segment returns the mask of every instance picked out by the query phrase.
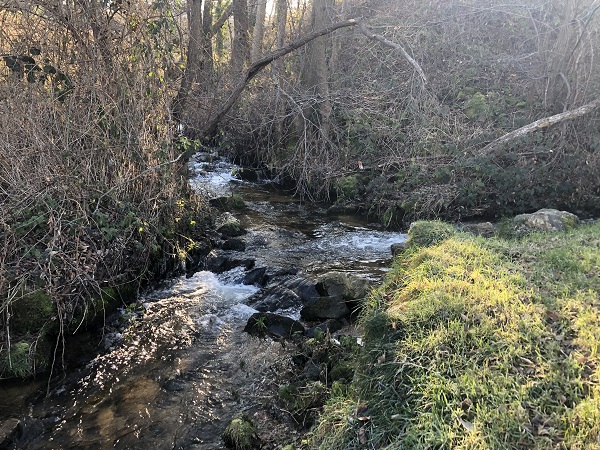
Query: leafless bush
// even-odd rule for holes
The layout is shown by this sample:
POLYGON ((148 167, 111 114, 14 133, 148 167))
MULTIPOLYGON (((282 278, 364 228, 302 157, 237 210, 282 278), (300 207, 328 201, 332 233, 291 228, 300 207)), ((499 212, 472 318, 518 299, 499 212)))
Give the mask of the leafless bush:
POLYGON ((168 103, 174 91, 166 75, 164 52, 149 25, 158 12, 137 4, 135 10, 107 9, 99 2, 40 2, 33 0, 8 5, 0 14, 2 23, 0 73, 0 235, 3 250, 0 256, 0 290, 3 324, 0 334, 4 351, 10 348, 10 319, 15 320, 13 307, 32 292, 43 291, 55 307, 49 320, 60 324, 60 331, 77 329, 97 311, 103 311, 107 291, 113 294, 120 287, 142 277, 155 257, 177 241, 173 231, 175 217, 182 214, 182 200, 189 197, 186 180, 179 173, 180 166, 166 163, 175 159, 174 132, 168 116, 168 103))

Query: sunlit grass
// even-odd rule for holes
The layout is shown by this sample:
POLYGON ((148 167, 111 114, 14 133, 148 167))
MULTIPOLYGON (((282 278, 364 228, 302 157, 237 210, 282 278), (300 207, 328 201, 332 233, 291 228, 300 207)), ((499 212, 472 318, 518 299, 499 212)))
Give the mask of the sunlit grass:
POLYGON ((600 444, 600 227, 597 223, 568 233, 542 234, 519 240, 486 240, 466 235, 452 237, 433 247, 415 249, 397 260, 384 285, 371 296, 362 319, 365 343, 351 394, 330 403, 313 433, 313 447, 332 449, 355 448, 416 449, 548 449, 553 448, 598 449, 600 444), (362 421, 354 411, 362 403, 362 421))

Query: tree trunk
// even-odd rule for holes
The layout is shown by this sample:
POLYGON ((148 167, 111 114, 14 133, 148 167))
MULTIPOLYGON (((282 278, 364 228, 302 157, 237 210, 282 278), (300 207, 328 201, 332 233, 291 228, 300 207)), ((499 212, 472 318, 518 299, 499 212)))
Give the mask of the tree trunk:
POLYGON ((249 59, 250 52, 248 30, 249 30, 248 9, 247 0, 233 0, 234 34, 232 54, 232 67, 234 74, 242 72, 249 59))
MULTIPOLYGON (((319 124, 320 132, 326 141, 329 137, 329 120, 332 110, 328 83, 329 79, 329 70, 327 62, 327 37, 320 37, 311 42, 307 47, 306 58, 304 65, 304 69, 301 74, 301 83, 309 94, 314 96, 316 101, 317 107, 310 111, 306 110, 304 116, 313 118, 315 122, 319 124)), ((332 18, 335 0, 314 0, 311 17, 311 30, 316 30, 324 28, 332 22, 332 18)))
MULTIPOLYGON (((276 43, 277 48, 283 48, 286 39, 287 17, 287 0, 277 0, 276 9, 277 30, 276 43)), ((277 59, 274 64, 275 76, 278 78, 282 78, 285 74, 285 67, 283 63, 283 59, 277 59)), ((284 110, 284 103, 280 95, 277 96, 276 117, 278 118, 282 117, 284 110)), ((283 120, 277 119, 276 124, 276 139, 279 143, 283 136, 283 120)), ((280 89, 284 89, 279 82, 280 89)))
POLYGON ((257 0, 256 12, 254 29, 253 36, 251 56, 251 61, 255 61, 259 59, 262 53, 262 45, 264 37, 264 25, 266 12, 266 8, 267 0, 257 0))

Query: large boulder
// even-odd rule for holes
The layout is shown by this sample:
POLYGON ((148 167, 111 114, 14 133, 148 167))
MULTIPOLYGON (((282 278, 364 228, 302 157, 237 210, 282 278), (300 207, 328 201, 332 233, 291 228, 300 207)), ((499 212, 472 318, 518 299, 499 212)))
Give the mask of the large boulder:
POLYGON ((334 296, 319 297, 310 301, 309 303, 305 305, 301 311, 301 318, 310 321, 318 321, 328 319, 340 319, 350 315, 350 310, 345 300, 342 296, 338 295, 334 296))
POLYGON ((462 225, 460 228, 461 231, 473 234, 473 235, 480 236, 488 238, 495 236, 497 233, 496 227, 490 222, 482 222, 480 223, 471 223, 462 225))
POLYGON ((283 309, 288 309, 297 307, 301 305, 301 299, 295 292, 281 285, 268 288, 261 291, 251 297, 248 302, 255 310, 262 312, 272 312, 283 309))
POLYGON ((321 276, 316 286, 317 291, 323 296, 340 297, 345 301, 365 298, 369 292, 371 282, 367 279, 340 272, 331 272, 321 276))
POLYGON ((321 296, 317 289, 317 282, 306 278, 296 276, 282 281, 283 286, 284 285, 298 295, 304 303, 306 303, 321 296))
POLYGON ((245 327, 244 331, 254 336, 270 336, 279 339, 291 339, 297 334, 302 335, 305 330, 304 326, 299 322, 291 318, 267 312, 262 313, 260 312, 254 314, 249 318, 245 327))
POLYGON ((216 228, 219 233, 225 238, 231 238, 240 236, 246 233, 246 230, 241 226, 240 221, 236 218, 230 213, 226 212, 219 217, 216 222, 216 228))
POLYGON ((238 238, 230 238, 232 239, 228 239, 224 242, 223 243, 221 249, 226 250, 237 251, 242 252, 246 250, 246 245, 244 241, 242 239, 238 238))
POLYGON ((554 209, 542 209, 530 214, 522 214, 515 217, 513 222, 517 235, 521 235, 536 231, 566 231, 576 227, 579 223, 579 218, 575 215, 571 213, 554 209))
POLYGON ((406 250, 407 246, 407 242, 405 241, 403 242, 395 243, 391 245, 390 249, 393 257, 397 256, 401 254, 406 250))
POLYGON ((241 266, 248 270, 253 269, 256 260, 249 258, 243 258, 241 259, 233 258, 223 255, 218 256, 213 256, 206 258, 205 266, 207 270, 211 271, 215 273, 222 273, 237 267, 241 266))
POLYGON ((262 286, 266 285, 267 277, 266 273, 268 268, 262 267, 258 268, 255 268, 247 272, 243 280, 243 284, 250 285, 255 285, 262 286))

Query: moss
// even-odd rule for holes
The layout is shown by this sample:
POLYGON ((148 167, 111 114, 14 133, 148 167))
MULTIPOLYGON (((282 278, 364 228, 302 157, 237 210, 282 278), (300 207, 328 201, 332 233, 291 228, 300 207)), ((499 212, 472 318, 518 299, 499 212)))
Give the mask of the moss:
POLYGON ((110 287, 102 288, 100 293, 92 297, 92 299, 85 302, 80 306, 78 306, 68 327, 69 332, 73 333, 79 330, 83 326, 84 328, 98 324, 102 320, 110 313, 116 310, 119 306, 130 303, 136 296, 138 285, 135 281, 118 287, 110 287))
POLYGON ((453 225, 440 221, 418 221, 413 223, 412 223, 408 232, 409 236, 406 244, 412 246, 425 247, 434 245, 456 234, 456 230, 453 225))
POLYGON ((55 307, 52 300, 47 293, 40 289, 24 294, 10 304, 11 314, 10 326, 13 334, 20 335, 31 334, 36 335, 42 332, 42 329, 50 326, 52 318, 55 316, 55 307))
POLYGON ((354 361, 340 361, 334 364, 330 372, 328 373, 330 381, 333 382, 341 380, 351 380, 353 377, 355 369, 354 361))
POLYGON ((349 200, 354 198, 358 193, 358 178, 354 175, 340 178, 335 182, 335 187, 338 198, 338 200, 349 200))
POLYGON ((256 429, 248 417, 242 414, 235 417, 227 427, 222 436, 224 442, 227 447, 236 450, 251 450, 259 448, 259 441, 256 433, 256 429))
POLYGON ((237 194, 234 194, 226 198, 226 206, 228 209, 239 210, 243 209, 247 206, 246 205, 241 195, 237 194))
POLYGON ((27 378, 35 374, 48 368, 50 363, 50 351, 51 347, 48 341, 44 339, 29 339, 19 341, 12 344, 10 348, 10 352, 4 352, 0 360, 0 378, 27 378))
POLYGON ((560 215, 560 219, 564 226, 566 231, 572 230, 572 229, 576 228, 579 224, 579 220, 577 216, 573 215, 566 215, 560 215))
POLYGON ((470 119, 474 119, 483 120, 489 115, 490 111, 490 107, 487 100, 485 95, 480 92, 475 92, 469 99, 466 103, 464 112, 466 116, 470 119))

